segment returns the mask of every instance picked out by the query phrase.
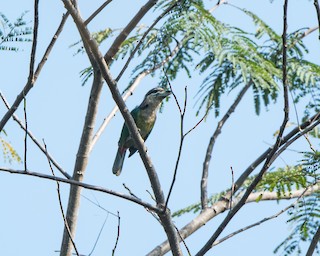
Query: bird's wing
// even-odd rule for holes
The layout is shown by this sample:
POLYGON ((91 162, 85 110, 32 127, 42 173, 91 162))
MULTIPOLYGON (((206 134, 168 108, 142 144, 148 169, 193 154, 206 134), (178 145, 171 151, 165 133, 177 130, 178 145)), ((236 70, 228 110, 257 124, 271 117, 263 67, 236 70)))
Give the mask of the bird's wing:
MULTIPOLYGON (((120 137, 118 144, 119 146, 127 148, 131 147, 132 142, 131 138, 130 133, 126 124, 125 122, 123 125, 123 126, 120 137)), ((131 111, 131 115, 132 115, 136 123, 136 121, 138 114, 138 106, 131 111)))

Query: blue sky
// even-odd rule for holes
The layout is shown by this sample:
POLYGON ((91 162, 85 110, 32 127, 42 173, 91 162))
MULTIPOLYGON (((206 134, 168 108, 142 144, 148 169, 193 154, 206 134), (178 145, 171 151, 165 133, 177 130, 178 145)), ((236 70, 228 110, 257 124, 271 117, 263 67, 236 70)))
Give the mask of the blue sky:
MULTIPOLYGON (((79 35, 70 17, 36 84, 27 98, 28 127, 39 140, 45 139, 49 151, 65 170, 71 175, 81 134, 91 82, 82 87, 79 72, 90 64, 84 55, 73 56, 75 49, 68 46, 79 40, 79 35)), ((55 183, 31 177, 0 173, 0 201, 2 209, 0 213, 0 255, 59 255, 55 251, 60 249, 63 226, 57 195, 55 183)), ((263 111, 259 117, 255 115, 252 96, 249 92, 226 125, 217 142, 210 167, 208 193, 213 194, 230 187, 231 180, 230 165, 235 172, 236 177, 273 142, 273 133, 277 130, 282 119, 282 100, 263 111)), ((152 202, 146 190, 151 190, 148 179, 138 154, 125 160, 123 172, 119 178, 112 174, 111 169, 116 152, 118 138, 123 122, 121 115, 117 114, 110 123, 92 152, 84 181, 124 193, 123 182, 137 195, 145 200, 152 202)), ((165 239, 165 234, 158 222, 141 207, 127 201, 105 194, 83 190, 83 195, 115 214, 119 211, 121 218, 121 233, 116 255, 144 255, 165 239)), ((202 166, 208 141, 219 120, 212 115, 186 138, 176 183, 169 206, 173 212, 200 200, 199 190, 202 166)), ((179 145, 179 112, 172 98, 165 106, 146 144, 161 181, 165 195, 168 193, 179 145)), ((272 255, 272 251, 289 234, 290 226, 284 223, 288 216, 284 214, 278 218, 233 238, 212 249, 207 255, 257 255, 257 250, 261 256, 272 255)), ((107 217, 105 226, 93 255, 111 255, 116 236, 117 218, 83 198, 80 211, 76 242, 81 253, 89 255, 103 223, 107 217)), ((22 44, 19 52, 0 52, 1 66, 0 89, 11 104, 27 81, 29 57, 31 44, 22 44)), ((135 1, 115 0, 88 26, 92 32, 108 27, 122 28, 145 1, 135 1)), ((61 1, 40 2, 40 27, 36 63, 38 62, 58 25, 64 9, 61 1)), ((277 212, 290 203, 263 202, 246 205, 231 222, 222 236, 277 212)), ((282 32, 282 1, 261 1, 236 0, 228 2, 253 11, 278 32, 282 32)), ((289 32, 302 27, 313 27, 318 24, 312 1, 291 0, 289 4, 289 32)), ((195 117, 194 97, 203 78, 196 73, 191 80, 182 74, 172 83, 179 100, 183 100, 184 87, 188 85, 189 99, 185 125, 186 130, 198 121, 200 117, 195 117)), ((213 14, 220 20, 254 31, 251 20, 232 7, 223 5, 213 14)), ((26 10, 30 10, 25 19, 32 22, 33 0, 18 1, 14 0, 3 3, 1 11, 12 21, 26 10)), ((185 241, 193 254, 197 252, 225 215, 221 215, 185 241)), ((45 157, 29 139, 28 148, 28 169, 50 174, 45 157)), ((8 134, 7 138, 22 157, 24 134, 12 120, 4 127, 8 134)), ((127 102, 130 109, 140 103, 146 91, 157 85, 157 77, 148 77, 143 80, 134 94, 127 102)), ((97 121, 98 127, 114 105, 108 87, 104 86, 97 121)), ((319 48, 318 34, 314 33, 305 39, 311 53, 307 58, 318 64, 319 48)), ((85 1, 79 0, 82 16, 87 17, 100 5, 101 1, 85 1)), ((221 113, 225 112, 239 91, 234 91, 222 97, 221 113)), ((292 152, 287 152, 274 166, 282 166, 286 163, 294 163, 298 156, 292 152)), ((131 71, 138 62, 131 64, 118 85, 123 90, 130 80, 131 71)), ((177 226, 182 227, 193 218, 193 213, 174 219, 177 226)), ((68 185, 60 185, 64 208, 68 199, 68 185)), ((22 169, 22 164, 4 162, 0 157, 0 166, 22 169)), ((292 145, 293 149, 304 150, 308 149, 307 141, 292 145)), ((141 22, 148 25, 155 17, 151 11, 141 22)), ((114 76, 118 74, 121 64, 112 66, 114 76)), ((6 112, 4 106, 0 102, 0 117, 6 112)), ((22 119, 24 110, 20 107, 16 114, 22 119)), ((207 8, 212 7, 216 1, 208 1, 207 8)), ((102 45, 103 52, 109 45, 102 45)), ((295 122, 295 117, 292 113, 291 121, 295 122)))

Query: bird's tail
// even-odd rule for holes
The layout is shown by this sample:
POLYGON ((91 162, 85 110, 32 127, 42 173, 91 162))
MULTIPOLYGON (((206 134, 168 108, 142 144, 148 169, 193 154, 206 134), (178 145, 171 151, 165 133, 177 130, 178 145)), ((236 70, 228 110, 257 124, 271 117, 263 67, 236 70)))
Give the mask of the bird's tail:
POLYGON ((126 154, 126 150, 122 149, 124 148, 119 147, 117 152, 115 160, 113 166, 112 170, 115 175, 119 176, 121 173, 124 160, 126 154))

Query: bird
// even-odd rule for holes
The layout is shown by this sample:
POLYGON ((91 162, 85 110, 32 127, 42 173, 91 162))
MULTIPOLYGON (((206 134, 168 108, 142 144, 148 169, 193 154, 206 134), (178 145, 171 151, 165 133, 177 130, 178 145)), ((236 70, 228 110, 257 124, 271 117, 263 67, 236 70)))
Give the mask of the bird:
MULTIPOLYGON (((148 138, 154 126, 156 119, 157 112, 163 100, 172 93, 168 90, 162 87, 156 87, 148 91, 140 105, 134 108, 131 112, 131 114, 144 141, 148 138)), ((121 173, 127 149, 129 149, 130 153, 128 157, 131 157, 137 150, 131 137, 126 123, 124 123, 118 143, 118 148, 116 156, 114 162, 112 170, 114 175, 119 176, 121 173)))

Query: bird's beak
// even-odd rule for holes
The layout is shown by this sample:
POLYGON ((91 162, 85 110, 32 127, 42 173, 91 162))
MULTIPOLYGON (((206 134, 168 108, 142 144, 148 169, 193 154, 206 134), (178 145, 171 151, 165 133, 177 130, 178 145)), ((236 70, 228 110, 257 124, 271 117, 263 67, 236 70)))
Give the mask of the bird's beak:
POLYGON ((171 93, 171 91, 167 90, 162 93, 162 97, 164 97, 164 98, 170 95, 171 93))

